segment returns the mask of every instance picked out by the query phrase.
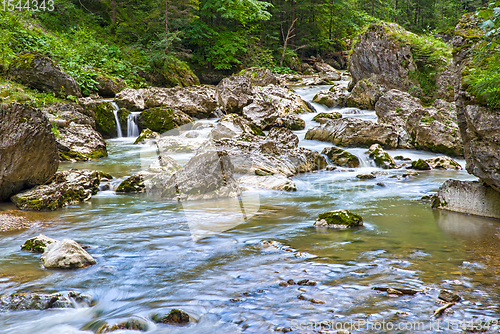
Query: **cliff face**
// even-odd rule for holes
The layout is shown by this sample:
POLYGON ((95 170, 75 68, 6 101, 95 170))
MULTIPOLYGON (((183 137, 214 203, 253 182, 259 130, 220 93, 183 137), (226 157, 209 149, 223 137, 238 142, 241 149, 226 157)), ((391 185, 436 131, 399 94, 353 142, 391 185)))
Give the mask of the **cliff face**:
POLYGON ((457 116, 464 147, 464 154, 467 164, 467 171, 477 177, 496 190, 500 192, 500 110, 492 108, 485 103, 481 97, 474 96, 468 89, 466 77, 469 73, 472 64, 471 59, 473 52, 478 49, 484 43, 483 39, 484 33, 478 26, 479 18, 472 13, 464 15, 456 27, 453 39, 453 59, 455 71, 455 101, 457 109, 457 116))

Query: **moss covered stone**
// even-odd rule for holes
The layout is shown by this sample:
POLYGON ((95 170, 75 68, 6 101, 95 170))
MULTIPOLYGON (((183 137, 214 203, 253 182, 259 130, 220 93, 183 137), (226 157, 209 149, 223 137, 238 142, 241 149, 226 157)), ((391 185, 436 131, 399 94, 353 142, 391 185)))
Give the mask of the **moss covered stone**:
POLYGON ((113 138, 117 136, 117 129, 116 122, 114 114, 114 109, 111 102, 105 102, 103 103, 97 104, 95 108, 94 108, 96 124, 96 130, 103 135, 104 138, 113 138))
POLYGON ((175 111, 171 109, 163 107, 158 107, 145 110, 140 115, 139 120, 141 128, 148 128, 153 131, 160 133, 166 132, 182 125, 184 125, 194 121, 191 117, 180 111, 175 111))
POLYGON ((36 253, 43 253, 48 245, 57 241, 57 240, 52 239, 41 234, 36 237, 26 240, 25 242, 21 247, 22 250, 31 252, 36 253))
POLYGON ((317 227, 328 228, 340 228, 344 229, 363 225, 363 220, 361 216, 348 210, 336 210, 319 214, 315 224, 313 224, 317 227))
POLYGON ((37 52, 33 52, 29 51, 30 52, 24 52, 17 55, 12 59, 10 64, 9 67, 12 68, 19 68, 30 69, 34 68, 35 64, 35 58, 39 57, 48 59, 51 61, 49 58, 37 52))
POLYGON ((373 144, 369 149, 368 154, 369 152, 369 157, 373 159, 376 165, 377 166, 386 169, 390 169, 395 168, 398 166, 397 165, 392 157, 385 151, 383 149, 379 144, 373 144))
POLYGON ((431 168, 431 166, 425 160, 421 159, 413 161, 412 160, 411 166, 413 169, 420 170, 430 170, 431 168))
POLYGON ((138 175, 133 175, 121 182, 120 184, 116 190, 116 192, 127 193, 133 193, 144 192, 145 190, 144 180, 142 176, 138 175))
POLYGON ((189 323, 190 321, 190 316, 184 311, 180 309, 172 309, 168 314, 162 317, 163 316, 158 315, 154 315, 152 316, 152 320, 157 323, 161 323, 173 325, 185 325, 189 323))
POLYGON ((337 119, 342 118, 342 114, 338 112, 334 112, 330 113, 319 113, 315 116, 314 116, 312 120, 315 121, 322 118, 331 119, 337 119))
POLYGON ((322 150, 322 154, 324 154, 336 165, 344 167, 354 168, 359 167, 360 163, 358 157, 357 157, 349 152, 337 147, 328 147, 322 150))
POLYGON ((140 144, 149 139, 158 139, 160 138, 160 134, 151 130, 148 128, 146 129, 144 129, 139 136, 135 141, 134 144, 140 144))

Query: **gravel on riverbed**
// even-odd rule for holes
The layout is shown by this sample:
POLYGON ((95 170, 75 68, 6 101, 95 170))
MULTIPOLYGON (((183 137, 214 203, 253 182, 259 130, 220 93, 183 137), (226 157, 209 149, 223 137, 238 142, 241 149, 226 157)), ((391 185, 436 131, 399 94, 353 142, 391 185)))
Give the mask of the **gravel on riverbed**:
POLYGON ((21 229, 27 228, 31 227, 31 223, 27 218, 10 214, 0 213, 0 232, 4 232, 21 229))

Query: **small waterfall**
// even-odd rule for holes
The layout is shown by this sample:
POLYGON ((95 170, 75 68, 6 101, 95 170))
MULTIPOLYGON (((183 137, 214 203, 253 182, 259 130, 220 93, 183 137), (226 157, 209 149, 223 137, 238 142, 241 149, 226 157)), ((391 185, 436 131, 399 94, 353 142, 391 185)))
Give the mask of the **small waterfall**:
POLYGON ((369 159, 367 154, 362 153, 357 155, 358 158, 360 163, 360 167, 374 167, 369 159))
POLYGON ((128 116, 127 121, 127 137, 137 137, 141 134, 139 132, 138 121, 138 117, 140 113, 141 112, 133 112, 128 116))
POLYGON ((115 118, 116 125, 117 131, 117 137, 119 138, 123 137, 121 129, 121 127, 117 113, 118 112, 120 108, 119 107, 115 102, 111 102, 112 108, 113 106, 113 111, 115 118))

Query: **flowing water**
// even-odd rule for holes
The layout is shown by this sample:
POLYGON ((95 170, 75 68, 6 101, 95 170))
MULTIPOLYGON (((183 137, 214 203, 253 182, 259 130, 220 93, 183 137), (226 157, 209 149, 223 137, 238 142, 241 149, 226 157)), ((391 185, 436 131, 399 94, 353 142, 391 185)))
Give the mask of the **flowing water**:
MULTIPOLYGON (((163 314, 174 308, 182 308, 198 321, 182 328, 149 323, 150 333, 273 333, 276 328, 291 328, 295 334, 319 332, 318 322, 355 333, 414 333, 419 325, 426 332, 459 333, 468 322, 493 324, 499 316, 500 223, 495 220, 430 209, 429 203, 420 201, 421 196, 434 192, 447 178, 474 180, 464 171, 424 171, 411 178, 402 178, 403 170, 391 170, 373 180, 357 180, 355 174, 381 170, 371 165, 365 154, 366 148, 347 149, 361 158, 363 167, 354 170, 318 171, 293 177, 299 191, 291 193, 262 190, 257 193, 260 209, 244 223, 228 229, 216 227, 233 213, 210 210, 202 206, 195 212, 199 220, 217 232, 201 239, 193 238, 193 230, 182 204, 159 201, 143 194, 119 195, 111 191, 100 192, 89 201, 54 212, 28 213, 40 222, 35 228, 0 235, 0 293, 31 292, 53 293, 73 290, 92 295, 97 303, 93 307, 79 309, 0 313, 0 333, 92 333, 81 329, 86 323, 102 320, 111 324, 134 317, 147 320, 153 313, 163 314), (96 258, 98 264, 86 269, 67 271, 42 269, 38 255, 19 251, 23 241, 40 233, 56 239, 70 238, 90 247, 88 251, 96 258), (318 231, 312 225, 319 213, 336 209, 349 209, 362 215, 366 225, 360 229, 318 231), (435 302, 440 289, 447 289, 459 294, 464 300, 451 308, 453 312, 433 320, 432 314, 440 305, 435 302), (413 296, 397 296, 375 291, 373 287, 409 288, 423 291, 413 296), (317 282, 316 286, 279 286, 279 281, 308 279, 317 282), (262 240, 279 241, 278 247, 263 247, 262 240)), ((109 157, 89 163, 62 164, 61 168, 90 168, 110 172, 119 180, 148 166, 156 157, 156 147, 133 145, 133 137, 107 140, 109 157)), ((422 151, 394 150, 389 154, 417 158, 425 158, 438 155, 422 151)), ((302 140, 306 131, 297 131, 302 146, 321 151, 328 143, 302 140)), ((298 93, 308 100, 323 87, 297 88, 298 93)), ((377 118, 373 112, 353 114, 351 109, 338 109, 347 117, 377 118)), ((178 154, 173 157, 185 164, 190 154, 178 154)), ((303 115, 308 127, 316 125, 310 115, 303 115)), ((2 204, 1 209, 14 209, 11 204, 2 204)), ((318 111, 330 111, 318 105, 318 111)), ((204 120, 207 126, 215 120, 204 120)))
POLYGON ((127 137, 133 137, 137 138, 139 136, 138 117, 140 113, 141 112, 132 112, 128 115, 127 120, 127 137))
POLYGON ((117 137, 119 138, 123 137, 119 119, 118 115, 119 107, 116 103, 112 101, 111 104, 113 108, 113 111, 115 119, 116 126, 117 132, 117 137))

